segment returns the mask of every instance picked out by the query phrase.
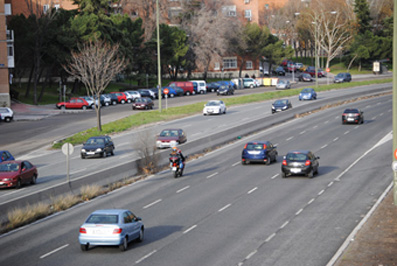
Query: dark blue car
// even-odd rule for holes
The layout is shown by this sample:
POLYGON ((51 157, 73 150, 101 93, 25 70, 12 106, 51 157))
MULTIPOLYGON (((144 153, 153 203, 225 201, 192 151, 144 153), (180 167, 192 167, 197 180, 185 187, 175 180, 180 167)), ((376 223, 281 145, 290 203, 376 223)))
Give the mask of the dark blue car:
POLYGON ((299 99, 300 101, 303 100, 313 100, 317 99, 317 94, 314 90, 313 88, 306 88, 304 89, 303 89, 299 95, 299 99))
POLYGON ((277 151, 277 147, 273 145, 270 141, 256 141, 252 142, 248 142, 245 146, 242 152, 242 163, 243 165, 248 164, 252 162, 265 163, 268 165, 272 162, 276 162, 277 160, 278 153, 277 151))
POLYGON ((7 161, 11 161, 15 160, 15 159, 9 151, 5 150, 0 150, 0 162, 7 161))

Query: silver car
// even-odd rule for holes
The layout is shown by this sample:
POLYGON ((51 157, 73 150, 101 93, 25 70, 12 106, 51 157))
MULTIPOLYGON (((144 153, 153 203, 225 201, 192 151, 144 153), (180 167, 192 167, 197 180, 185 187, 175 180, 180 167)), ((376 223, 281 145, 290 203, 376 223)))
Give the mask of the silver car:
POLYGON ((279 80, 276 86, 276 89, 290 89, 291 87, 290 81, 286 80, 279 80))
POLYGON ((11 108, 5 107, 0 107, 0 119, 6 122, 10 122, 13 118, 14 117, 14 113, 11 108))
POLYGON ((140 217, 135 216, 131 211, 123 209, 109 209, 105 210, 100 210, 94 211, 80 228, 79 233, 79 240, 82 251, 87 251, 90 246, 105 245, 115 245, 119 246, 120 250, 123 251, 127 250, 129 242, 136 240, 141 243, 144 238, 144 226, 140 217))

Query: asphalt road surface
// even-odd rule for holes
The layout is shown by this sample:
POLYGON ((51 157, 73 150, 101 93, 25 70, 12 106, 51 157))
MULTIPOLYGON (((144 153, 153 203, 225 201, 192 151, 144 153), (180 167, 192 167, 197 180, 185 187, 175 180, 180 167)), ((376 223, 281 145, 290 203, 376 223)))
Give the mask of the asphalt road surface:
MULTIPOLYGON (((0 247, 0 265, 7 265, 201 265, 326 265, 345 239, 392 180, 391 161, 392 100, 391 94, 349 104, 364 110, 365 123, 361 125, 341 125, 341 114, 346 106, 339 106, 296 119, 221 148, 189 163, 182 178, 174 179, 168 170, 137 183, 11 233, 1 236, 0 247), (128 208, 143 219, 146 229, 144 243, 131 243, 127 252, 121 253, 117 247, 95 247, 86 252, 81 251, 77 240, 79 227, 93 210, 106 208, 128 208), (319 174, 312 179, 297 177, 281 178, 280 171, 282 156, 292 149, 311 149, 320 159, 319 174), (278 146, 279 155, 278 162, 267 166, 258 164, 245 166, 241 164, 241 150, 248 140, 269 140, 278 146)), ((224 116, 210 117, 195 116, 182 122, 190 123, 204 119, 216 119, 217 123, 205 121, 210 125, 221 127, 228 117, 246 110, 235 107, 224 116)), ((270 113, 269 103, 252 105, 247 115, 261 115, 270 113)), ((95 164, 99 160, 89 160, 95 164)), ((201 123, 201 131, 205 128, 201 123)))

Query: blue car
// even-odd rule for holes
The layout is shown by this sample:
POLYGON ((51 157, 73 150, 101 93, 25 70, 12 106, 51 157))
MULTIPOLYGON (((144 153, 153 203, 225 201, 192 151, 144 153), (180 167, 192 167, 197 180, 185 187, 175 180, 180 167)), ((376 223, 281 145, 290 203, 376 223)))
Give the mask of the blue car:
POLYGON ((166 86, 164 87, 162 87, 162 95, 163 93, 162 97, 164 98, 165 97, 164 90, 164 89, 168 89, 168 92, 167 97, 171 97, 172 98, 178 95, 176 91, 173 87, 168 86, 168 87, 166 86))
POLYGON ((302 90, 299 95, 299 99, 300 101, 303 100, 313 100, 317 99, 317 94, 314 90, 313 88, 306 88, 302 90))
POLYGON ((236 84, 231 81, 217 81, 217 83, 223 85, 230 86, 234 89, 238 89, 237 88, 236 84))
POLYGON ((105 210, 100 210, 94 211, 80 228, 79 233, 79 240, 82 251, 87 251, 90 246, 102 245, 101 246, 115 245, 119 246, 120 250, 123 251, 127 250, 129 242, 136 240, 142 243, 144 236, 144 226, 140 217, 135 216, 131 211, 123 209, 109 209, 105 210))
POLYGON ((252 142, 248 142, 245 146, 242 152, 242 163, 243 165, 248 164, 252 162, 265 163, 268 165, 272 162, 276 162, 277 160, 278 153, 277 151, 277 147, 273 145, 270 141, 256 141, 252 142))
POLYGON ((8 161, 12 161, 15 160, 15 159, 9 151, 5 150, 0 150, 0 162, 8 161))

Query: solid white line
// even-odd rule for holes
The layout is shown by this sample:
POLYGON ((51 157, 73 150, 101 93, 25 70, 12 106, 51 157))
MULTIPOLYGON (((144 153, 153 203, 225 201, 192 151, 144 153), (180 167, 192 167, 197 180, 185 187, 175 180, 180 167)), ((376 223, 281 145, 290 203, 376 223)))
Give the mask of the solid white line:
POLYGON ((317 128, 318 126, 319 125, 315 125, 314 127, 313 125, 313 129, 317 128))
POLYGON ((120 159, 122 159, 127 158, 131 156, 131 154, 126 154, 121 156, 120 155, 120 159))
POLYGON ((305 131, 303 131, 299 133, 301 135, 307 132, 305 131))
POLYGON ((40 259, 42 259, 58 251, 67 247, 68 246, 70 245, 68 244, 65 245, 60 247, 52 251, 41 256, 40 259))
POLYGON ((326 148, 328 145, 329 144, 324 144, 326 145, 323 145, 320 149, 326 148))
POLYGON ((143 209, 149 208, 150 207, 162 201, 162 199, 159 199, 143 207, 143 209))
POLYGON ((310 205, 313 201, 314 203, 315 198, 312 198, 307 204, 310 205))
POLYGON ((318 195, 322 195, 325 191, 324 189, 322 190, 318 193, 318 195))
POLYGON ((259 188, 256 187, 247 192, 247 194, 250 194, 259 188))
POLYGON ((257 253, 257 250, 256 250, 252 252, 244 259, 248 260, 249 259, 257 253))
POLYGON ((21 191, 26 189, 27 188, 23 188, 21 189, 15 190, 8 193, 4 194, 0 196, 1 197, 7 196, 21 191))
POLYGON ((86 168, 82 168, 84 169, 80 169, 75 171, 70 172, 71 175, 81 172, 85 171, 86 170, 88 169, 86 168))
POLYGON ((287 221, 279 228, 282 229, 289 224, 289 221, 287 221))
POLYGON ((157 250, 153 250, 153 251, 149 253, 140 259, 135 262, 137 264, 141 262, 146 259, 152 255, 157 252, 157 250))
POLYGON ((280 175, 278 174, 275 175, 270 178, 273 179, 274 179, 278 176, 280 175))
POLYGON ((343 134, 345 135, 351 132, 349 131, 347 131, 343 134))
POLYGON ((218 172, 216 172, 212 174, 208 176, 206 177, 209 178, 210 178, 218 174, 218 172))
POLYGON ((197 227, 197 225, 193 225, 193 226, 183 232, 183 234, 185 234, 189 232, 197 227))
POLYGON ((231 165, 234 166, 235 166, 241 163, 239 160, 238 162, 237 162, 231 165))
POLYGON ((338 137, 336 137, 333 141, 335 142, 336 141, 340 138, 338 137))
POLYGON ((274 236, 275 238, 276 233, 274 233, 268 237, 265 241, 265 242, 269 242, 274 236))
POLYGON ((328 185, 328 187, 331 187, 334 183, 335 182, 330 182, 328 185))
POLYGON ((222 212, 223 211, 231 206, 231 204, 228 204, 222 208, 218 210, 218 212, 222 212))
POLYGON ((304 209, 300 209, 298 212, 297 211, 295 215, 299 215, 303 210, 304 209))
POLYGON ((183 188, 176 191, 176 193, 179 193, 185 190, 190 188, 190 186, 187 186, 183 188))
POLYGON ((292 135, 291 137, 287 138, 286 141, 288 141, 294 138, 292 135))

